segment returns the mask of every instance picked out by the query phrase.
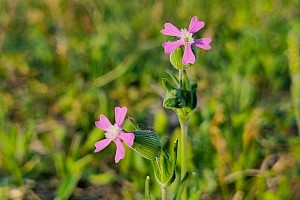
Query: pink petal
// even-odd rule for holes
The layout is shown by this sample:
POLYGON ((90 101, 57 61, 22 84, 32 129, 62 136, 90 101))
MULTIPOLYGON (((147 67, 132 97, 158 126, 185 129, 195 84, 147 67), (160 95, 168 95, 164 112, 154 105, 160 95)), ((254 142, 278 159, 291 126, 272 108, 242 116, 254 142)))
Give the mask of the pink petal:
POLYGON ((96 121, 95 124, 98 128, 103 129, 101 130, 109 131, 109 129, 112 125, 108 119, 107 118, 107 117, 101 114, 100 117, 100 121, 96 121))
POLYGON ((200 29, 204 27, 205 23, 202 21, 198 21, 198 19, 195 15, 191 20, 189 26, 188 32, 192 33, 193 34, 200 30, 200 29))
POLYGON ((98 152, 102 150, 109 145, 112 140, 110 139, 104 139, 102 140, 101 140, 95 143, 94 145, 96 148, 94 152, 98 152))
POLYGON ((115 120, 118 127, 121 128, 124 121, 125 117, 127 113, 127 109, 125 106, 121 108, 119 107, 115 107, 115 120))
POLYGON ((181 32, 180 30, 170 23, 165 23, 164 25, 165 29, 161 30, 160 32, 165 35, 174 36, 181 37, 181 32))
POLYGON ((185 44, 184 43, 182 40, 176 40, 178 41, 168 42, 163 42, 162 45, 164 48, 165 53, 169 54, 170 53, 171 53, 180 46, 185 44))
POLYGON ((123 142, 124 140, 125 144, 129 147, 133 147, 131 146, 133 145, 135 136, 134 133, 130 133, 120 132, 119 136, 117 137, 120 138, 123 142))
POLYGON ((192 51, 191 44, 187 43, 184 46, 184 51, 183 60, 183 64, 185 65, 189 63, 193 64, 195 61, 195 56, 193 52, 192 51))
POLYGON ((213 40, 210 38, 203 38, 199 39, 195 39, 193 45, 194 45, 205 50, 209 50, 211 49, 210 42, 213 40))
POLYGON ((125 151, 122 143, 120 139, 118 138, 115 140, 114 141, 116 145, 116 152, 115 159, 115 163, 117 163, 122 159, 123 159, 125 155, 125 151))

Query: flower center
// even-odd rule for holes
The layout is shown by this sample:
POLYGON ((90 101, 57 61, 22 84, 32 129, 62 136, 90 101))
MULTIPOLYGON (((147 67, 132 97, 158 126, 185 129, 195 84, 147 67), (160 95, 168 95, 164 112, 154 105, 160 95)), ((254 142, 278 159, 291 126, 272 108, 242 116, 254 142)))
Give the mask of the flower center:
POLYGON ((122 132, 122 129, 120 128, 115 124, 111 126, 110 126, 108 130, 105 134, 105 137, 113 140, 117 139, 118 135, 119 137, 120 132, 122 132))
POLYGON ((186 43, 193 44, 194 42, 194 40, 192 36, 192 33, 188 32, 184 27, 182 30, 181 28, 181 39, 186 43))

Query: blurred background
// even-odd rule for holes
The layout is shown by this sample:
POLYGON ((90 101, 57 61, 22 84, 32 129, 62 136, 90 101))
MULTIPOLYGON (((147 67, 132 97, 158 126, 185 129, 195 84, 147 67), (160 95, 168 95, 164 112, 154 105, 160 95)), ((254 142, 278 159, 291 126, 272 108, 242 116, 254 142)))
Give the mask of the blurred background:
MULTIPOLYGON (((198 84, 198 107, 189 120, 190 179, 187 184, 191 199, 264 199, 269 200, 300 199, 300 57, 299 53, 300 29, 300 0, 262 0, 258 1, 222 0, 209 1, 199 0, 130 0, 126 1, 110 0, 0 0, 0 199, 143 199, 146 174, 151 176, 152 199, 160 199, 160 190, 156 183, 149 161, 127 148, 125 159, 114 164, 115 145, 111 145, 100 153, 94 154, 94 143, 104 137, 104 132, 95 127, 94 123, 102 113, 114 122, 114 106, 127 106, 129 115, 144 128, 157 131, 166 148, 171 148, 180 131, 176 115, 171 111, 162 108, 162 101, 165 93, 160 80, 168 76, 162 69, 173 70, 168 58, 160 44, 171 39, 159 33, 165 22, 170 22, 179 28, 188 27, 191 17, 196 16, 207 24, 196 34, 196 38, 209 37, 213 38, 211 51, 198 50, 196 63, 188 71, 190 78, 198 84)), ((129 131, 134 129, 127 119, 123 128, 129 131)), ((176 191, 177 179, 170 189, 171 196, 176 191)))

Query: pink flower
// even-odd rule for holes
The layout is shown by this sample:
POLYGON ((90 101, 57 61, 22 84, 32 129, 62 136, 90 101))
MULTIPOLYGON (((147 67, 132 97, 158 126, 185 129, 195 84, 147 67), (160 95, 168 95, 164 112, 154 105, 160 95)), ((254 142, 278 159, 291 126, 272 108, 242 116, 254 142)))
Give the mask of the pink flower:
POLYGON ((129 147, 133 147, 132 146, 134 142, 135 135, 132 133, 128 133, 124 131, 123 132, 122 126, 127 112, 127 108, 125 106, 121 108, 119 107, 115 107, 115 120, 116 122, 113 126, 110 122, 107 118, 107 117, 101 114, 100 117, 100 121, 96 121, 95 124, 99 129, 106 131, 105 136, 106 138, 95 143, 96 148, 94 152, 98 152, 102 150, 106 147, 113 141, 116 145, 115 163, 117 163, 122 159, 123 159, 125 155, 125 151, 123 146, 122 141, 129 147))
POLYGON ((193 64, 195 61, 195 56, 193 52, 192 51, 192 45, 201 48, 205 50, 210 50, 211 48, 210 44, 211 40, 211 38, 206 38, 194 39, 192 36, 197 32, 204 27, 205 23, 202 21, 198 21, 198 18, 195 16, 191 19, 188 30, 184 28, 180 30, 170 23, 165 23, 164 26, 165 27, 161 32, 162 34, 171 36, 175 36, 181 39, 171 42, 165 42, 161 45, 164 47, 165 53, 169 54, 171 53, 176 49, 181 46, 184 46, 183 64, 185 65, 189 63, 193 64))

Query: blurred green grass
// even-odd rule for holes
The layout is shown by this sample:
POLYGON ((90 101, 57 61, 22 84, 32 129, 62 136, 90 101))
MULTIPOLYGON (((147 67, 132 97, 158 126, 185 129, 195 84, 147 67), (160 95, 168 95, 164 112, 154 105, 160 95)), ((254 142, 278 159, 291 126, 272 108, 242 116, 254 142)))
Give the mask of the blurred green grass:
MULTIPOLYGON (((150 173, 153 198, 159 199, 159 189, 154 183, 154 177, 148 162, 128 149, 126 158, 117 165, 113 163, 114 146, 98 154, 93 153, 95 142, 103 137, 103 133, 93 126, 101 113, 112 119, 114 106, 127 106, 131 117, 148 128, 157 130, 166 146, 172 148, 173 141, 179 136, 178 123, 175 114, 162 108, 163 91, 160 78, 168 76, 163 72, 164 68, 172 69, 160 43, 169 39, 159 33, 165 22, 170 22, 179 27, 186 27, 192 16, 196 16, 207 24, 197 37, 213 37, 212 51, 198 51, 196 63, 189 72, 191 79, 198 82, 198 107, 191 118, 189 131, 190 149, 193 154, 189 168, 194 172, 189 183, 190 199, 240 199, 300 199, 299 128, 299 78, 300 0, 224 1, 191 1, 167 0, 145 1, 131 0, 127 1, 107 0, 96 1, 62 0, 2 0, 0 7, 0 180, 0 199, 7 199, 19 194, 22 198, 61 199, 98 199, 109 194, 111 199, 142 199, 145 176, 150 173), (258 176, 247 175, 249 169, 261 170, 258 176), (93 187, 103 192, 94 192, 93 187), (237 177, 236 172, 244 175, 237 177)), ((127 121, 126 130, 133 129, 127 121)), ((172 187, 170 193, 176 189, 176 182, 172 187)))

